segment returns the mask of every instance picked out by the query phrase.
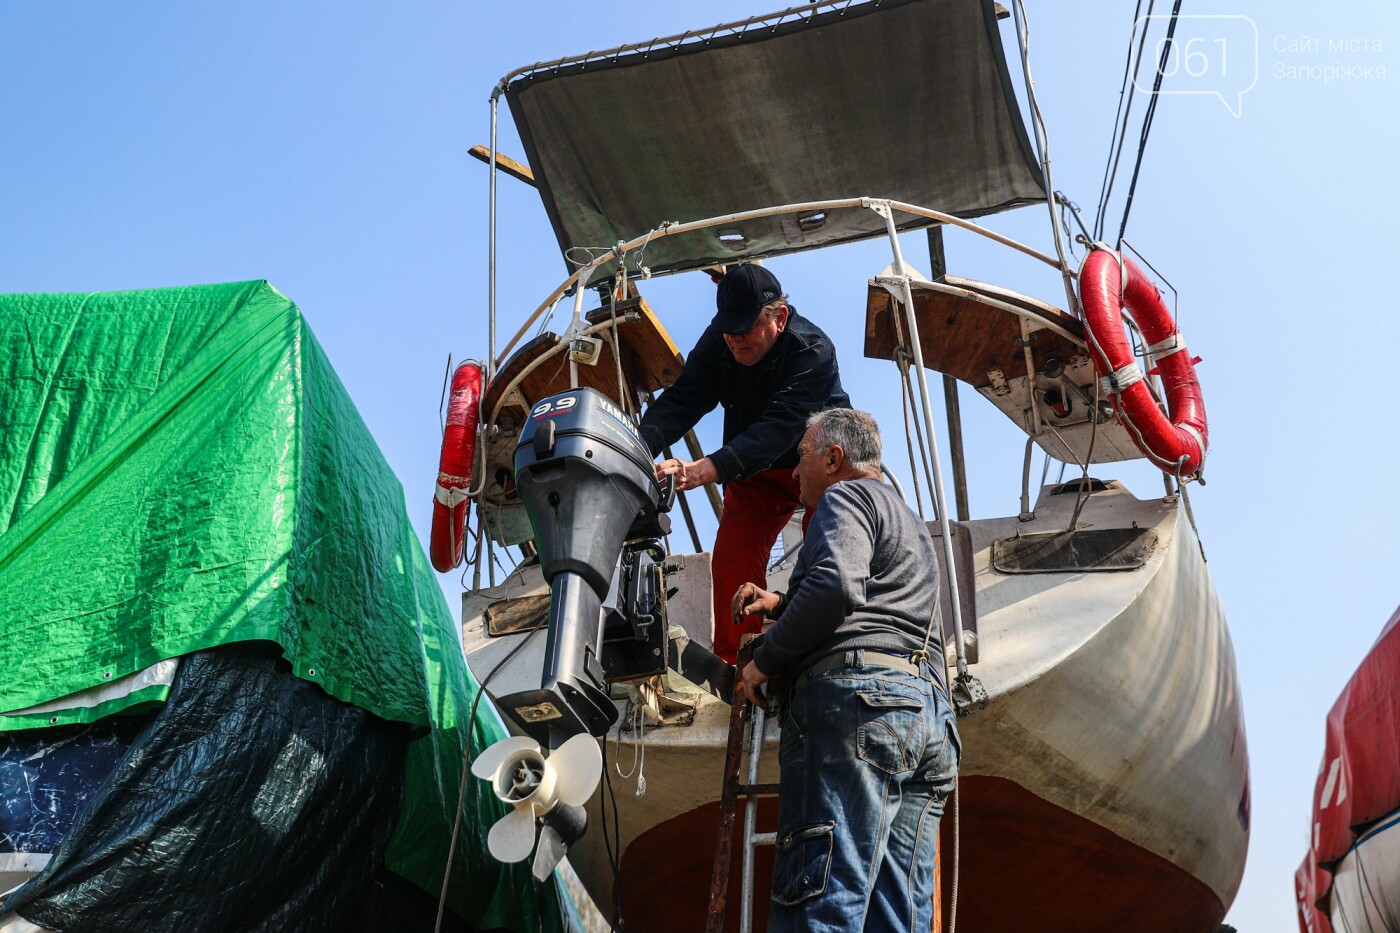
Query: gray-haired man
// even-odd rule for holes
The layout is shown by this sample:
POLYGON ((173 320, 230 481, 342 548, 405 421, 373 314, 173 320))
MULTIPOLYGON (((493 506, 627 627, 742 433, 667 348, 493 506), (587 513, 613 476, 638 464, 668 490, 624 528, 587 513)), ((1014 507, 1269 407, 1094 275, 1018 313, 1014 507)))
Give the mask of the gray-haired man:
POLYGON ((864 412, 836 408, 811 416, 799 448, 798 478, 802 503, 813 513, 786 595, 767 592, 750 583, 739 588, 731 602, 734 615, 767 615, 777 619, 742 672, 735 699, 764 702, 757 688, 773 675, 782 674, 792 685, 782 728, 778 834, 769 931, 929 930, 938 824, 956 772, 959 745, 945 683, 941 634, 936 616, 937 570, 932 542, 922 521, 880 479, 880 438, 874 419, 864 412))

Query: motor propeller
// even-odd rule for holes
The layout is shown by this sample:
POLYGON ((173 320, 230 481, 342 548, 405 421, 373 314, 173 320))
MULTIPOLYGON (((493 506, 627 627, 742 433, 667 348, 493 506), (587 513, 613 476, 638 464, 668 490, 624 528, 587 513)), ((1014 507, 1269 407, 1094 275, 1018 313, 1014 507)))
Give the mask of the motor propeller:
POLYGON ((535 826, 541 827, 532 873, 537 880, 544 881, 563 857, 569 845, 582 836, 588 822, 583 806, 595 791, 602 773, 602 758, 597 739, 587 734, 576 735, 564 742, 558 749, 548 755, 534 739, 524 736, 511 736, 495 743, 480 753, 470 768, 474 776, 490 782, 495 795, 511 809, 493 825, 488 835, 488 848, 493 857, 504 863, 522 862, 535 847, 535 826))

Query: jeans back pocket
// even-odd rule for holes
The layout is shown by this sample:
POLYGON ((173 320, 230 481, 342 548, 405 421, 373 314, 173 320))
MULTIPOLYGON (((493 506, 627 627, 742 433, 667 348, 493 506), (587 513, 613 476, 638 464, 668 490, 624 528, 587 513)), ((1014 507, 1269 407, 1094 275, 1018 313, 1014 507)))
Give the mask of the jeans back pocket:
POLYGON ((889 774, 898 774, 918 767, 924 748, 926 720, 926 702, 918 693, 886 690, 862 690, 857 692, 859 715, 857 738, 857 753, 861 759, 889 774))

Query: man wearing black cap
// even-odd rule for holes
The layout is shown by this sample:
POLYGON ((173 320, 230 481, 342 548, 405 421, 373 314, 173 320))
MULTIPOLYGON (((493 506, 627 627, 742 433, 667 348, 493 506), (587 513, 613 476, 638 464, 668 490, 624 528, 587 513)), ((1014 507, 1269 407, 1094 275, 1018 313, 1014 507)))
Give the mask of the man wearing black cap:
POLYGON ((679 439, 716 405, 724 406, 723 446, 698 461, 666 460, 656 465, 658 477, 676 475, 678 489, 691 489, 713 481, 724 484, 724 508, 713 550, 714 653, 733 663, 741 633, 760 631, 761 619, 746 620, 742 627, 730 624, 730 599, 744 582, 766 587, 766 564, 772 544, 799 504, 797 482, 791 473, 798 461, 797 448, 810 414, 829 408, 851 406, 841 384, 834 347, 824 332, 789 306, 776 277, 761 265, 745 264, 734 267, 718 282, 717 313, 688 356, 683 375, 647 409, 638 431, 655 456, 679 439))

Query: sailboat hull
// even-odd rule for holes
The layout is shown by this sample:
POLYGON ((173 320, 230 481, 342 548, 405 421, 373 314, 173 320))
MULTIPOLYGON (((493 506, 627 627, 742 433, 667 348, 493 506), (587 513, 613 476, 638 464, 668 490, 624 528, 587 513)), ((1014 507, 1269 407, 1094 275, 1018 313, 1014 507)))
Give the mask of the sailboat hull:
MULTIPOLYGON (((1157 543, 1138 569, 1103 572, 1007 574, 992 567, 993 543, 1017 534, 1064 527, 1074 497, 1043 497, 1032 524, 1010 519, 970 523, 981 660, 970 669, 992 696, 988 709, 959 720, 964 752, 956 807, 950 806, 941 830, 942 902, 946 914, 956 896, 959 926, 980 931, 1069 930, 1214 931, 1234 898, 1243 869, 1249 822, 1248 769, 1235 661, 1219 603, 1196 538, 1175 503, 1138 499, 1116 486, 1091 498, 1082 515, 1090 526, 1151 528, 1157 543)), ((592 829, 570 852, 571 862, 604 913, 612 913, 615 896, 630 930, 703 929, 718 818, 729 707, 702 694, 690 724, 616 732, 605 741, 610 783, 589 805, 592 829), (645 794, 637 795, 638 774, 645 776, 645 794)), ((755 863, 755 929, 764 930, 772 854, 760 847, 755 863)), ((769 722, 758 780, 776 782, 778 726, 769 722)), ((736 856, 731 875, 727 929, 738 929, 740 864, 736 856)), ((760 802, 758 831, 774 829, 773 800, 760 802)), ((469 654, 485 651, 469 620, 466 633, 469 654)))

